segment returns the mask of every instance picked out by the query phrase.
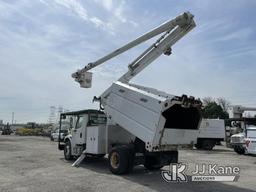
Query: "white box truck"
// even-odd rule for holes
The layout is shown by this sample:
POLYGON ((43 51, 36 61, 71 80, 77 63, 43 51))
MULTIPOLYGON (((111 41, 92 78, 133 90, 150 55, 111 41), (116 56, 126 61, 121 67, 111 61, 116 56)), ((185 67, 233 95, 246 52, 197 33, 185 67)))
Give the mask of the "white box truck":
POLYGON ((224 141, 225 137, 225 123, 223 119, 202 119, 202 121, 199 128, 199 132, 196 145, 195 146, 197 149, 212 150, 216 144, 222 141, 224 141))

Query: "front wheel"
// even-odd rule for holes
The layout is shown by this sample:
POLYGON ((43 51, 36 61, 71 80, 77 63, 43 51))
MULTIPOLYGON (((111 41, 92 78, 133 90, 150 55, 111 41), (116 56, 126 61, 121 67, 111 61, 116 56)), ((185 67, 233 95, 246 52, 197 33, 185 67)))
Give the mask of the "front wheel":
POLYGON ((234 151, 238 154, 243 155, 241 154, 245 154, 245 149, 243 147, 239 146, 235 146, 234 149, 234 151))
POLYGON ((64 152, 64 156, 66 160, 72 160, 73 156, 72 158, 71 149, 71 143, 69 140, 65 142, 64 152))

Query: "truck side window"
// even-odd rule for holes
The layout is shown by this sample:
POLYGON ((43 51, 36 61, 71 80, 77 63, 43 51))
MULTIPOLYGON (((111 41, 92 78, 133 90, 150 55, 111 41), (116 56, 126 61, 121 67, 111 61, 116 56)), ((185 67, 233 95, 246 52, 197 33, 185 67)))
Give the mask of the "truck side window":
POLYGON ((93 126, 102 125, 106 124, 106 120, 107 120, 105 115, 103 114, 90 114, 89 119, 88 126, 93 126))

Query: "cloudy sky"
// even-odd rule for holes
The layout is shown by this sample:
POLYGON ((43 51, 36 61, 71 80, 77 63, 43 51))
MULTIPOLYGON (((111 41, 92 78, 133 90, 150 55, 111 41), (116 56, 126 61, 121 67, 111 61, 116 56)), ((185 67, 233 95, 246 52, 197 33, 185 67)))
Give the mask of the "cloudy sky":
POLYGON ((127 65, 148 46, 149 42, 135 48, 95 69, 93 79, 93 87, 89 89, 81 89, 78 84, 73 81, 71 74, 88 63, 92 62, 165 21, 174 17, 185 11, 189 11, 194 14, 197 27, 173 47, 173 53, 170 57, 162 56, 135 78, 134 82, 159 89, 177 95, 187 94, 197 97, 225 97, 233 104, 240 104, 250 106, 256 106, 256 91, 255 87, 256 77, 256 11, 256 1, 250 0, 208 1, 140 0, 40 0, 0 0, 0 80, 1 84, 0 99, 0 118, 6 122, 11 120, 12 112, 15 112, 15 121, 20 122, 34 121, 47 122, 49 116, 50 106, 61 106, 66 109, 73 110, 83 109, 92 107, 97 108, 98 104, 92 104, 92 97, 100 95, 107 87, 127 70, 127 65))

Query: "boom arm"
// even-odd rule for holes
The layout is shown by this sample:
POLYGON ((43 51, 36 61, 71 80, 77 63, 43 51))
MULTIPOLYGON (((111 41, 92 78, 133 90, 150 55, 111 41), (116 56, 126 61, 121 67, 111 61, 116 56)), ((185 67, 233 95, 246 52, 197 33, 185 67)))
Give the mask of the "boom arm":
POLYGON ((195 27, 195 23, 193 20, 193 15, 188 12, 186 12, 172 20, 166 22, 136 39, 132 41, 120 48, 105 56, 94 62, 87 65, 82 69, 72 74, 72 77, 78 82, 79 82, 81 87, 88 88, 91 86, 91 80, 92 76, 89 70, 101 64, 122 53, 166 31, 166 33, 162 36, 152 45, 137 58, 130 64, 128 68, 129 68, 128 72, 123 75, 119 80, 124 83, 128 83, 130 79, 136 75, 163 53, 169 55, 171 54, 171 46, 174 44, 193 28, 195 27))

